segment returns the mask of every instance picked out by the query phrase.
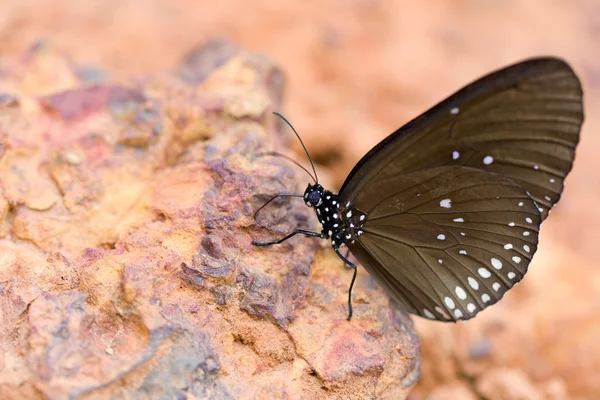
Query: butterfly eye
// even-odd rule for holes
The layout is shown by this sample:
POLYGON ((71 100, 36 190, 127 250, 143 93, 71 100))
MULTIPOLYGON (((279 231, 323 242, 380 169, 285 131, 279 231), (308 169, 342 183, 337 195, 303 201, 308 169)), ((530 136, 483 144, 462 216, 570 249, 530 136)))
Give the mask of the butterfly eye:
POLYGON ((316 191, 312 191, 308 194, 308 198, 307 199, 311 206, 319 206, 322 200, 322 196, 320 192, 316 191))

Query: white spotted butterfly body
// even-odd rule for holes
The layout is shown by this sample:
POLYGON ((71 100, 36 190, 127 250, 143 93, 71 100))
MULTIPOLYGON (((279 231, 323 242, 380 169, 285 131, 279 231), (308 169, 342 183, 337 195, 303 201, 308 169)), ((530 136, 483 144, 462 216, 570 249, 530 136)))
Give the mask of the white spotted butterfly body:
MULTIPOLYGON (((322 227, 321 233, 297 232, 331 239, 333 248, 348 265, 356 267, 337 250, 344 244, 382 287, 410 312, 431 319, 446 321, 467 320, 501 299, 507 291, 522 279, 537 248, 539 227, 561 195, 564 180, 571 168, 583 118, 582 89, 577 77, 565 62, 554 58, 539 58, 522 62, 493 73, 474 82, 394 132, 365 155, 352 170, 337 195, 323 189, 318 183, 308 186, 304 194, 306 204, 314 208, 322 227)), ((280 242, 255 243, 257 246, 280 242)))
POLYGON ((304 198, 307 206, 314 207, 318 219, 322 226, 322 237, 327 239, 332 238, 332 247, 336 250, 342 246, 354 243, 357 238, 363 234, 362 227, 366 218, 365 214, 353 207, 352 208, 350 203, 343 204, 338 201, 338 196, 329 191, 325 191, 321 185, 309 185, 305 191, 304 198))

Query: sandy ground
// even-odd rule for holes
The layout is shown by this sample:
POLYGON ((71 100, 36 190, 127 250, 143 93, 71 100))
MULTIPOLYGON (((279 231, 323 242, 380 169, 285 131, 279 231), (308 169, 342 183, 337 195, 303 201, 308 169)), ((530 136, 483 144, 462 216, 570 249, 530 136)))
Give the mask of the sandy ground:
MULTIPOLYGON (((568 369, 562 358, 568 358, 576 365, 579 360, 591 369, 563 377, 570 393, 587 398, 598 385, 587 373, 600 368, 600 351, 594 341, 582 341, 572 320, 592 322, 600 310, 600 270, 597 260, 600 255, 600 158, 596 157, 600 146, 600 117, 594 113, 600 102, 600 2, 591 0, 433 1, 426 2, 350 0, 305 1, 298 3, 263 0, 251 2, 236 0, 207 1, 127 0, 123 1, 3 0, 0 4, 0 61, 22 51, 41 38, 71 55, 77 63, 101 67, 119 79, 172 70, 191 47, 214 35, 226 36, 242 47, 268 54, 285 71, 287 84, 284 112, 302 134, 324 177, 333 187, 340 185, 348 171, 368 149, 400 125, 470 81, 495 68, 535 55, 558 55, 570 62, 584 83, 586 118, 573 172, 567 181, 564 197, 542 229, 540 251, 532 265, 532 273, 501 308, 517 307, 515 324, 537 313, 555 313, 564 330, 554 338, 581 344, 581 348, 567 347, 563 356, 557 355, 551 340, 548 344, 548 359, 539 361, 557 377, 568 369), (553 294, 520 306, 519 299, 530 291, 543 294, 545 290, 553 294), (555 265, 551 273, 544 273, 545 263, 555 265)), ((415 396, 427 395, 439 382, 425 379, 415 396)), ((430 324, 418 322, 425 335, 424 349, 436 345, 427 341, 430 324)), ((454 326, 439 328, 452 332, 454 326)))

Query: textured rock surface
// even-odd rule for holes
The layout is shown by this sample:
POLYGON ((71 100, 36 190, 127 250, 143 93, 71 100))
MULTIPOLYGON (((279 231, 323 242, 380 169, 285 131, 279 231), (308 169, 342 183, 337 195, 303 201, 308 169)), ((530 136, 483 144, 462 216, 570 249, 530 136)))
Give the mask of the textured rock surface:
POLYGON ((1 188, 0 293, 0 398, 170 398, 403 398, 419 376, 419 342, 410 319, 388 300, 365 273, 360 273, 355 290, 355 319, 346 322, 346 294, 351 275, 328 248, 309 238, 296 238, 274 248, 258 249, 250 245, 251 239, 283 236, 297 226, 310 226, 313 218, 302 202, 281 201, 263 211, 257 224, 251 216, 272 194, 304 187, 287 161, 257 156, 262 150, 282 148, 276 122, 268 112, 279 105, 284 77, 263 57, 238 51, 228 43, 213 41, 193 51, 175 77, 137 79, 134 83, 114 83, 97 74, 90 80, 82 76, 75 65, 47 46, 40 45, 4 66, 0 73, 1 188))

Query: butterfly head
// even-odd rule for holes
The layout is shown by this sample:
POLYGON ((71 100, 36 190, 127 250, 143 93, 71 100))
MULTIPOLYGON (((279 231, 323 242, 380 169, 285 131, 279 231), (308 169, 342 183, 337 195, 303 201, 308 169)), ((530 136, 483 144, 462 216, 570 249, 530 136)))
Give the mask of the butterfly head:
POLYGON ((324 189, 320 184, 311 185, 313 184, 308 184, 304 194, 304 199, 307 206, 312 207, 316 207, 320 206, 323 201, 324 189))

